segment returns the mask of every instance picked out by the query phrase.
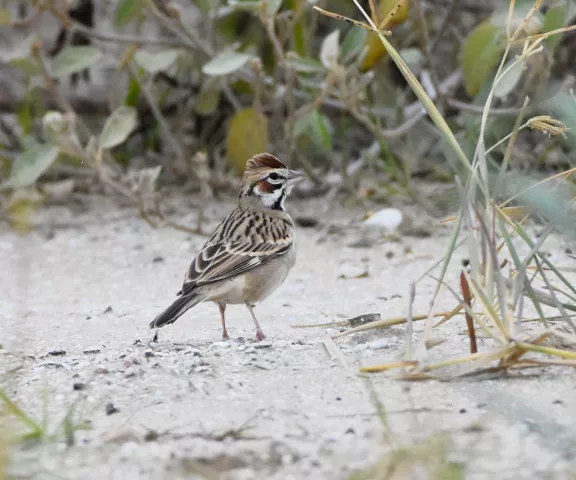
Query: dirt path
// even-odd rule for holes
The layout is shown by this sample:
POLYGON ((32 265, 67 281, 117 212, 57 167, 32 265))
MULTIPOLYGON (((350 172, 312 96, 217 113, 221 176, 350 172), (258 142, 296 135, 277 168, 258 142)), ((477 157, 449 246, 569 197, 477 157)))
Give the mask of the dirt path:
MULTIPOLYGON (((401 358, 404 352, 404 329, 400 327, 346 337, 338 342, 351 370, 329 357, 321 338, 337 329, 292 327, 297 324, 327 323, 377 311, 386 317, 406 314, 408 286, 442 253, 449 229, 432 225, 432 238, 405 237, 399 242, 370 243, 357 229, 358 214, 339 210, 329 225, 298 230, 298 261, 286 284, 256 310, 268 340, 257 345, 248 311, 241 307, 229 307, 229 332, 233 340, 221 342, 218 309, 210 304, 197 306, 173 326, 161 330, 159 343, 152 345, 148 322, 174 298, 188 263, 205 239, 166 229, 153 230, 127 210, 93 198, 88 208, 47 208, 38 217, 38 229, 26 238, 0 231, 0 246, 4 275, 0 276, 0 369, 7 393, 37 419, 47 418, 47 430, 54 433, 73 406, 73 424, 87 423, 90 429, 76 431, 74 447, 57 441, 14 451, 11 467, 16 478, 56 478, 157 479, 202 478, 253 479, 346 479, 356 468, 371 466, 392 446, 423 444, 422 448, 406 447, 404 457, 443 469, 436 477, 411 477, 401 468, 395 478, 449 478, 492 479, 576 478, 576 384, 573 371, 560 369, 536 370, 532 374, 451 382, 406 383, 379 376, 371 377, 373 387, 387 414, 385 424, 379 419, 366 381, 356 375, 357 367, 401 358)), ((461 323, 455 320, 440 332, 447 340, 430 354, 439 358, 464 353, 467 340, 461 323)), ((415 312, 426 313, 433 282, 426 279, 419 284, 415 312)), ((214 206, 208 218, 220 219, 231 207, 231 203, 214 206)), ((563 255, 563 242, 553 238, 548 248, 553 255, 563 255)), ((195 218, 182 201, 176 208, 191 225, 195 218)), ((455 303, 448 298, 438 309, 451 309, 455 303)), ((457 262, 449 278, 457 278, 457 262)), ((423 325, 415 324, 417 339, 423 325)))

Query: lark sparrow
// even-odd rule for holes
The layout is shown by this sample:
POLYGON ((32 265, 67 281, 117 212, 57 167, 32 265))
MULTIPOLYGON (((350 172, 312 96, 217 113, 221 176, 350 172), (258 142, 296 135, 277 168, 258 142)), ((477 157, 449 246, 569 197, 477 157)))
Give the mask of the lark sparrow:
POLYGON ((269 153, 261 153, 248 160, 243 177, 237 208, 230 213, 216 229, 188 269, 178 299, 150 323, 150 328, 157 328, 173 323, 189 309, 201 302, 212 301, 220 307, 223 339, 229 339, 224 318, 227 304, 246 304, 256 328, 256 336, 259 341, 265 338, 252 308, 272 293, 284 281, 295 262, 294 223, 283 206, 295 183, 304 177, 302 173, 288 169, 279 159, 269 153))

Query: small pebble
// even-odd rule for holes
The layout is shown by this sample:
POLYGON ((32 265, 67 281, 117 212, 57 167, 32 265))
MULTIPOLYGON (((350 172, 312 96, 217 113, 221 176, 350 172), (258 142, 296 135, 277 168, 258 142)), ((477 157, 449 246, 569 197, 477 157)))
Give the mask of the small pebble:
POLYGON ((119 412, 119 409, 116 408, 112 402, 110 402, 106 404, 105 410, 107 415, 111 415, 119 412))
POLYGON ((150 430, 145 434, 144 439, 147 442, 155 441, 159 438, 159 434, 156 431, 152 430, 150 430))
POLYGON ((95 347, 90 347, 86 348, 83 352, 85 354, 94 354, 102 352, 100 351, 102 350, 98 347, 93 346, 95 347))
POLYGON ((260 341, 262 342, 254 343, 253 345, 256 349, 260 349, 271 348, 272 346, 272 342, 270 341, 260 341))
POLYGON ((84 383, 78 382, 73 384, 73 390, 77 391, 81 391, 85 389, 86 385, 84 383))
POLYGON ((55 356, 62 356, 66 355, 66 351, 62 349, 53 349, 55 350, 50 350, 48 353, 48 355, 55 356))

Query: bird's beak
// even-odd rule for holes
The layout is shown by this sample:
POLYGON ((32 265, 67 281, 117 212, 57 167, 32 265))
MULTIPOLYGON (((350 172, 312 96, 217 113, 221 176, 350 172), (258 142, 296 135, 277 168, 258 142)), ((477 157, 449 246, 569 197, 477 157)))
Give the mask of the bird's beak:
POLYGON ((293 170, 289 170, 288 181, 293 184, 298 182, 306 178, 305 174, 301 172, 293 170))

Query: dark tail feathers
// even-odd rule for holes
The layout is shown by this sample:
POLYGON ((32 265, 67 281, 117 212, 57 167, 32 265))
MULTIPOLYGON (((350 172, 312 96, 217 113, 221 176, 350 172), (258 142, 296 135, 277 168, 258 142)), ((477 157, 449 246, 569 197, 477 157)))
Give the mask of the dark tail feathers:
POLYGON ((183 296, 174 301, 166 310, 155 318, 150 324, 150 328, 159 328, 165 325, 173 323, 189 309, 204 300, 204 298, 196 293, 184 296, 183 296))

